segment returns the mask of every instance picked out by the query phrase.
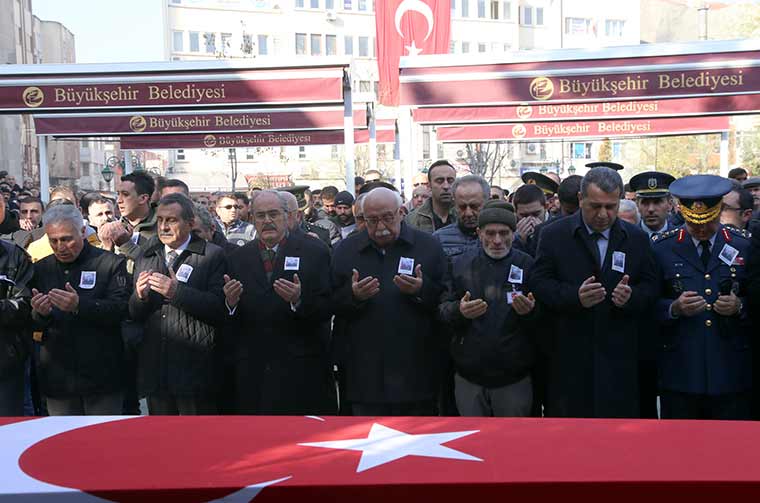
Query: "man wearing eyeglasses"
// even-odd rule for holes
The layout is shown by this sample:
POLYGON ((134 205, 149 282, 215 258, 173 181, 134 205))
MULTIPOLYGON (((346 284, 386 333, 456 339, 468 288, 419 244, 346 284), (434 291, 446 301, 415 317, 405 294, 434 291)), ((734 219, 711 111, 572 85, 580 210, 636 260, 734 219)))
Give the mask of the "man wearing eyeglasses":
POLYGON ((750 191, 735 184, 731 191, 723 197, 720 219, 721 224, 732 227, 739 230, 749 230, 749 225, 753 212, 753 197, 750 191))
POLYGON ((333 259, 333 307, 337 316, 345 320, 344 331, 347 342, 343 356, 347 397, 354 415, 403 415, 418 416, 435 414, 441 363, 444 355, 446 335, 434 330, 434 319, 447 265, 442 247, 430 234, 413 228, 402 221, 400 194, 384 187, 379 187, 368 192, 361 201, 366 230, 348 237, 335 249, 333 259))
POLYGON ((263 190, 252 203, 252 212, 257 232, 256 238, 228 256, 228 273, 225 277, 224 291, 229 315, 229 336, 235 339, 237 414, 312 415, 335 414, 337 410, 326 337, 320 336, 321 331, 313 329, 331 318, 330 297, 329 249, 324 244, 302 232, 288 232, 288 201, 283 194, 272 190, 263 190))
POLYGON ((240 211, 243 207, 238 201, 234 194, 222 195, 217 201, 216 206, 216 212, 222 225, 223 231, 225 236, 228 241, 237 245, 241 246, 254 239, 256 235, 256 229, 253 225, 240 219, 240 211))

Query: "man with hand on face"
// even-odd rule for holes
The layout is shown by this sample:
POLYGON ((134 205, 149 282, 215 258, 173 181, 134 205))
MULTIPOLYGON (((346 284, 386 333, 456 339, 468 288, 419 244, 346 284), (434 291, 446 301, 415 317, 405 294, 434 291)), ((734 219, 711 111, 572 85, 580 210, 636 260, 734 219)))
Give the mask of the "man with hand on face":
POLYGON ((332 262, 333 278, 333 305, 338 316, 345 320, 345 335, 348 340, 344 371, 348 397, 354 415, 434 415, 436 398, 439 390, 439 366, 442 359, 440 335, 434 329, 434 321, 447 264, 442 248, 428 233, 413 228, 402 221, 400 194, 381 186, 369 191, 362 200, 366 230, 350 236, 335 249, 332 262))
POLYGON ((516 234, 513 245, 516 249, 527 252, 531 249, 532 241, 536 238, 535 229, 540 225, 546 221, 546 195, 544 191, 536 185, 532 184, 520 186, 515 192, 513 202, 517 219, 516 234))
POLYGON ((484 178, 474 175, 468 175, 454 181, 452 188, 454 196, 454 205, 456 212, 456 223, 435 231, 433 235, 441 244, 447 256, 452 261, 472 247, 477 247, 478 243, 478 217, 483 206, 488 200, 490 188, 484 178))
POLYGON ((684 226, 655 239, 653 250, 662 274, 662 290, 658 305, 659 320, 664 324, 661 336, 660 373, 662 417, 670 419, 750 419, 750 391, 752 380, 750 341, 751 333, 747 318, 746 298, 758 291, 749 274, 754 264, 745 262, 752 258, 748 234, 744 231, 721 225, 722 197, 733 188, 730 180, 712 175, 691 175, 675 181, 670 186, 671 194, 678 199, 685 222, 684 226))
POLYGON ((227 333, 237 342, 236 355, 238 414, 296 415, 334 414, 337 409, 327 348, 328 342, 315 327, 331 317, 330 299, 329 250, 324 244, 304 233, 288 231, 288 202, 282 194, 272 190, 265 190, 258 195, 251 206, 258 237, 228 256, 229 271, 225 278, 224 292, 229 315, 227 333))
POLYGON ((544 344, 548 349, 548 365, 546 415, 561 417, 638 417, 638 339, 639 325, 658 295, 656 267, 646 234, 638 228, 616 218, 623 185, 619 173, 607 167, 599 167, 588 171, 581 184, 580 211, 572 216, 559 220, 543 229, 529 286, 538 301, 550 311, 548 318, 554 323, 544 331, 554 338, 544 344))
POLYGON ((429 167, 427 174, 432 196, 420 206, 406 216, 405 222, 412 227, 431 234, 441 228, 452 223, 455 219, 455 212, 452 187, 456 177, 456 172, 452 165, 446 160, 438 160, 429 167))
POLYGON ((146 396, 150 415, 207 415, 216 413, 214 354, 216 339, 215 326, 225 319, 224 297, 222 291, 226 261, 222 249, 192 233, 195 218, 192 200, 181 194, 169 194, 160 200, 156 210, 158 239, 153 240, 135 263, 134 290, 129 301, 130 318, 144 326, 144 337, 139 346, 138 365, 138 390, 141 396, 146 396))
POLYGON ((533 261, 529 255, 511 248, 517 218, 504 201, 495 201, 488 204, 479 214, 477 232, 481 245, 480 249, 467 252, 455 262, 445 298, 439 308, 441 319, 454 327, 456 335, 450 346, 456 369, 455 390, 458 412, 464 416, 529 416, 532 404, 532 386, 530 374, 534 361, 534 348, 529 333, 531 323, 535 321, 535 301, 527 289, 533 261))
POLYGON ((53 254, 42 259, 34 265, 35 275, 31 298, 33 328, 42 332, 42 336, 37 375, 51 415, 109 415, 122 413, 123 389, 123 345, 120 328, 121 321, 126 317, 129 292, 128 278, 124 258, 92 246, 84 239, 85 227, 81 213, 74 205, 62 204, 48 209, 43 218, 43 223, 53 254))

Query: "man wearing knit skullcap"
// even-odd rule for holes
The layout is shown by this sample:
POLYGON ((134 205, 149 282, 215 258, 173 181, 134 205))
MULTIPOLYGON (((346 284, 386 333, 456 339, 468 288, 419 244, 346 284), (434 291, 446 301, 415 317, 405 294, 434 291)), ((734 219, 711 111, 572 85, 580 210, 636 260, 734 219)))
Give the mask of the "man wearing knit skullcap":
POLYGON ((479 214, 477 232, 481 246, 462 255, 454 264, 445 300, 440 307, 440 316, 454 327, 455 337, 451 345, 451 353, 456 367, 455 392, 457 407, 462 416, 528 416, 531 410, 532 388, 530 374, 534 361, 534 348, 528 333, 536 318, 536 307, 532 294, 526 290, 534 260, 529 255, 512 248, 516 219, 512 205, 506 202, 494 200, 488 202, 479 214))

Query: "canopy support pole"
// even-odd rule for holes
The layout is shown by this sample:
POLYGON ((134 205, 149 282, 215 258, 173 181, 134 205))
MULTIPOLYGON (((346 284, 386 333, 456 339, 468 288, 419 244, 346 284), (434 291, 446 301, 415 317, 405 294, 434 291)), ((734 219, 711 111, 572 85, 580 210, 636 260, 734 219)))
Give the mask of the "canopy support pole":
POLYGON ((369 171, 377 171, 377 153, 376 130, 376 120, 374 103, 367 103, 367 110, 369 121, 369 144, 368 148, 369 166, 369 171))
POLYGON ((127 150, 123 152, 124 156, 124 175, 129 174, 133 172, 132 159, 132 152, 131 150, 127 150))
POLYGON ((720 149, 720 175, 724 177, 728 177, 729 165, 729 132, 721 132, 720 149))
POLYGON ((38 136, 38 143, 39 165, 40 187, 40 199, 47 205, 50 198, 50 186, 48 160, 47 149, 48 136, 38 136))
POLYGON ((352 92, 350 78, 346 75, 344 78, 344 143, 345 169, 345 176, 346 190, 350 193, 355 196, 355 186, 354 182, 355 176, 354 130, 352 92))

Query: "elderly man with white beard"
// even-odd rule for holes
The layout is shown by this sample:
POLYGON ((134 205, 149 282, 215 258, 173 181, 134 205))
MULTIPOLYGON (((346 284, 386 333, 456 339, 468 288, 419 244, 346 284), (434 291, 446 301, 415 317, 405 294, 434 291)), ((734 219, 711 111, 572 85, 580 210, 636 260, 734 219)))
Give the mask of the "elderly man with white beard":
POLYGON ((441 319, 453 326, 455 333, 451 346, 451 354, 456 368, 455 389, 457 407, 461 416, 527 416, 531 413, 532 397, 531 373, 535 356, 534 346, 529 334, 537 318, 537 309, 532 295, 526 288, 533 263, 531 256, 512 247, 517 218, 505 201, 491 201, 479 212, 477 233, 481 243, 480 247, 467 252, 454 262, 452 274, 439 309, 441 319))

